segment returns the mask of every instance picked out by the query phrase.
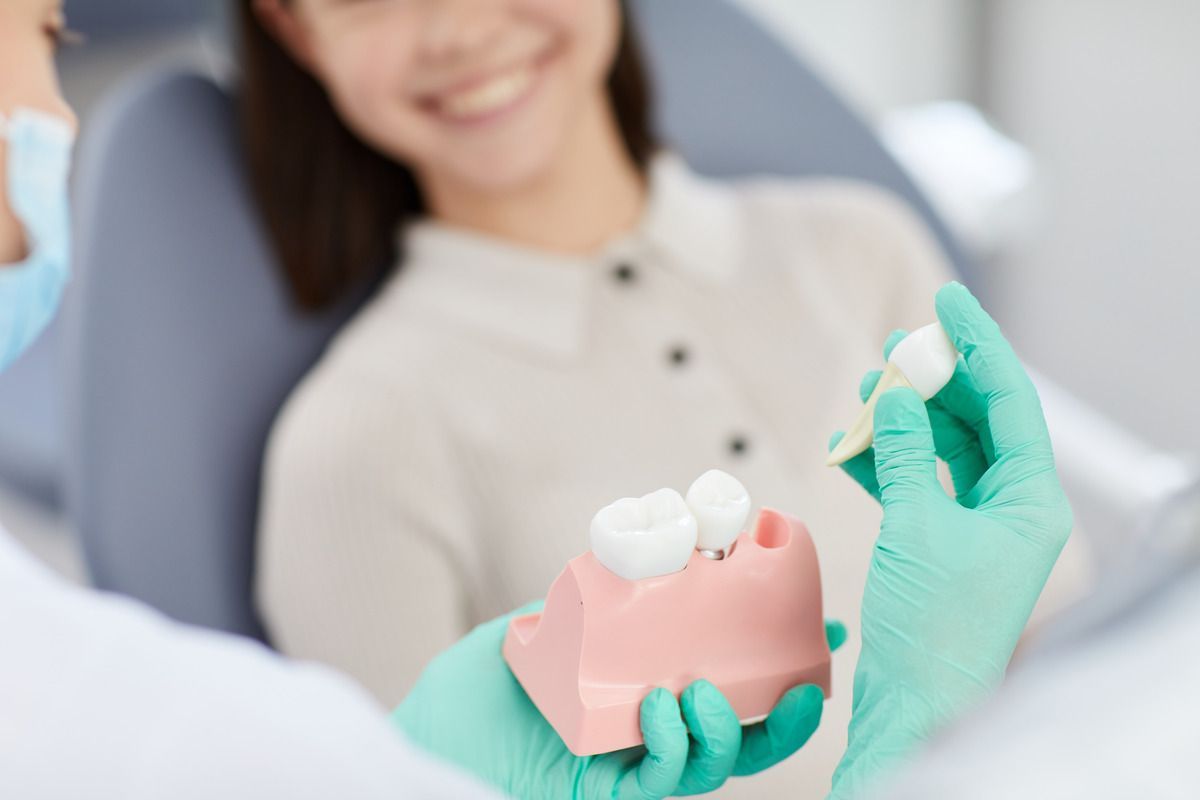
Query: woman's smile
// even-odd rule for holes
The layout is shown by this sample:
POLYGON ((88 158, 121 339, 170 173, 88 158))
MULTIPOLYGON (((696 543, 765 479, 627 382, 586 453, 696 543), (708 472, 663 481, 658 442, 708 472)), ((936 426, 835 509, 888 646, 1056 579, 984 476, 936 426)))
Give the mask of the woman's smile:
POLYGON ((476 126, 498 121, 514 112, 536 93, 546 72, 553 67, 554 57, 558 52, 556 48, 547 48, 544 52, 506 67, 457 82, 446 90, 427 93, 419 98, 418 105, 426 112, 435 116, 439 121, 456 125, 476 126))

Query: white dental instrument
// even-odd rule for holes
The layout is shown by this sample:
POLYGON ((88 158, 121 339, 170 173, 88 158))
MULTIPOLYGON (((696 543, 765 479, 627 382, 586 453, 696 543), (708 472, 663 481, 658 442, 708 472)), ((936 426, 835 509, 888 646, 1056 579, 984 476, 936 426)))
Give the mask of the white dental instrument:
POLYGON ((926 402, 944 388, 953 375, 959 354, 940 324, 934 323, 910 333, 892 350, 881 378, 854 423, 827 458, 827 466, 837 466, 868 450, 873 441, 873 416, 878 399, 889 389, 901 387, 914 389, 926 402))

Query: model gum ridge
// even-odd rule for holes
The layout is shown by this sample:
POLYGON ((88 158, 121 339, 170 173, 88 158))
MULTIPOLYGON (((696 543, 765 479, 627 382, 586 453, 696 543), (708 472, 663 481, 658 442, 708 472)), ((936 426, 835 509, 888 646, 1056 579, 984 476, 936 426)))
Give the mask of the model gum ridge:
MULTIPOLYGON (((688 555, 678 560, 679 541, 688 541, 687 509, 679 495, 662 490, 639 500, 625 499, 602 511, 593 524, 592 539, 608 548, 609 568, 591 551, 572 560, 552 584, 543 611, 511 620, 502 652, 527 694, 574 754, 581 756, 614 751, 641 744, 639 713, 641 700, 658 686, 678 695, 692 682, 705 678, 722 691, 743 723, 763 719, 791 687, 815 683, 830 696, 830 652, 825 635, 818 558, 804 523, 782 512, 763 508, 752 533, 713 538, 692 527, 688 555), (632 559, 612 561, 611 549, 634 548, 632 559), (656 537, 663 537, 662 548, 650 547, 640 563, 637 552, 656 537), (659 574, 631 579, 617 573, 640 575, 656 572, 646 564, 659 564, 659 574), (722 538, 733 542, 716 554, 709 549, 722 538)), ((703 497, 708 506, 696 509, 721 526, 746 517, 744 491, 729 475, 706 473, 688 498, 703 497)))

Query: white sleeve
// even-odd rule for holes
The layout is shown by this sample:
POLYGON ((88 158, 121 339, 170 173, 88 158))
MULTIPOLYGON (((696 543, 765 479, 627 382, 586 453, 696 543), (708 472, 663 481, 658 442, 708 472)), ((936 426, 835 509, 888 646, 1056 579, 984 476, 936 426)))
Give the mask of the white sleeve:
POLYGON ((493 796, 477 784, 413 750, 387 722, 385 714, 357 684, 326 668, 289 662, 254 642, 180 626, 133 601, 69 586, 34 562, 0 529, 0 797, 33 800, 68 797, 119 798, 123 800, 241 798, 470 798, 493 796))

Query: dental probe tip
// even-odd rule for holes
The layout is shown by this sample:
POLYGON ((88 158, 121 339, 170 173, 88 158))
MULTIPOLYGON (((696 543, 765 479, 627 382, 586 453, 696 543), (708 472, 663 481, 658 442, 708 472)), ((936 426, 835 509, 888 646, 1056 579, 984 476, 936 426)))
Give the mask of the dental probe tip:
POLYGON ((874 410, 880 397, 890 389, 900 387, 911 388, 911 384, 901 370, 894 363, 888 362, 877 384, 860 411, 859 415, 835 448, 829 453, 826 463, 830 467, 841 465, 870 448, 873 443, 874 410))
POLYGON ((827 456, 826 465, 830 467, 839 466, 865 451, 871 446, 872 440, 869 432, 865 432, 857 425, 847 433, 834 449, 827 456))

